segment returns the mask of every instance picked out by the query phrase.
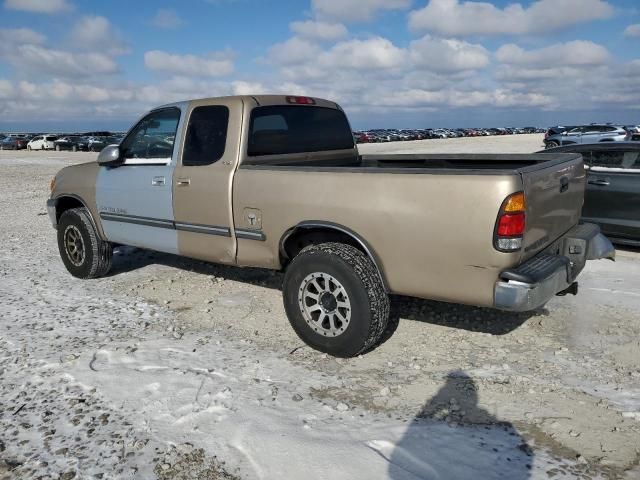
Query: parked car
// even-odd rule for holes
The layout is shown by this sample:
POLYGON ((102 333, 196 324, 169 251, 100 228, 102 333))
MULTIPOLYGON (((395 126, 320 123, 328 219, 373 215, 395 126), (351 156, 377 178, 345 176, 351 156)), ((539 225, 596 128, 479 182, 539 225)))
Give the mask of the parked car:
POLYGON ((544 140, 545 148, 553 148, 558 146, 575 144, 623 141, 628 141, 630 137, 629 133, 621 126, 612 125, 590 124, 592 125, 577 126, 552 135, 548 135, 544 140))
POLYGON ((581 155, 425 155, 360 155, 344 112, 335 102, 309 97, 258 95, 203 99, 166 105, 149 112, 133 127, 120 145, 110 145, 99 154, 98 161, 66 167, 52 180, 48 211, 57 233, 60 256, 67 270, 79 279, 105 276, 110 268, 114 244, 131 245, 224 264, 285 270, 283 293, 286 313, 294 330, 310 347, 338 356, 355 356, 379 342, 389 319, 390 293, 518 311, 538 309, 557 293, 577 293, 575 280, 589 259, 612 258, 616 251, 595 225, 578 225, 586 180, 581 155), (167 143, 164 139, 173 134, 183 142, 167 143), (446 201, 455 189, 456 201, 446 201))
MULTIPOLYGON (((91 152, 98 152, 108 145, 120 143, 120 139, 110 136, 92 136, 86 138, 87 146, 87 150, 91 152)), ((166 139, 162 139, 162 141, 166 141, 166 139)))
POLYGON ((54 149, 55 145, 55 141, 59 137, 52 135, 40 135, 31 139, 27 144, 27 150, 50 150, 54 149))
POLYGON ((600 225, 603 233, 613 239, 615 243, 640 246, 640 143, 631 142, 607 143, 572 145, 543 150, 544 153, 578 153, 582 154, 587 172, 587 183, 582 217, 584 221, 591 222, 600 225))
POLYGON ((79 136, 65 136, 61 137, 54 141, 54 149, 57 151, 67 150, 76 151, 85 151, 88 149, 87 144, 88 144, 87 140, 83 137, 79 136))
POLYGON ((0 150, 18 150, 27 148, 27 141, 25 138, 8 136, 4 138, 0 143, 0 150))

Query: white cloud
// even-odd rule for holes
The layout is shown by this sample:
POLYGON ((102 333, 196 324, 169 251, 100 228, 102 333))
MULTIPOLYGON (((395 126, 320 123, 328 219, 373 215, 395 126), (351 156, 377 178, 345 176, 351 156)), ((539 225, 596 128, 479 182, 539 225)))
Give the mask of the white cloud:
POLYGON ((85 16, 79 20, 73 28, 70 34, 70 39, 75 48, 83 50, 104 51, 111 55, 119 55, 129 53, 129 49, 119 33, 104 16, 85 16))
POLYGON ((14 89, 13 84, 9 81, 5 79, 0 79, 0 99, 5 99, 12 98, 14 95, 14 89))
POLYGON ((232 84, 233 95, 247 95, 262 94, 271 93, 269 89, 261 83, 257 82, 238 81, 234 81, 232 84))
POLYGON ((312 6, 314 11, 318 17, 350 22, 357 22, 368 21, 372 19, 378 11, 385 10, 407 9, 411 4, 412 0, 312 0, 312 6))
POLYGON ((172 54, 164 51, 154 50, 145 53, 144 58, 146 67, 152 70, 180 75, 191 75, 207 77, 212 77, 225 76, 231 74, 234 69, 234 64, 230 53, 226 52, 220 52, 214 53, 204 56, 172 54))
POLYGON ((395 46, 392 42, 385 38, 379 37, 375 37, 365 40, 356 39, 342 42, 337 44, 333 47, 320 58, 320 62, 325 65, 353 69, 369 70, 382 69, 389 69, 402 66, 406 59, 406 51, 395 46))
POLYGON ((6 9, 18 10, 37 13, 52 14, 71 10, 72 6, 65 0, 5 0, 4 5, 6 9))
POLYGON ((273 46, 269 52, 269 60, 274 64, 283 66, 286 78, 318 78, 330 75, 335 78, 337 71, 361 71, 370 74, 374 71, 384 72, 392 78, 415 69, 425 71, 450 73, 470 71, 485 68, 490 62, 490 54, 483 46, 453 39, 437 39, 427 36, 412 42, 407 49, 396 46, 388 39, 381 37, 374 37, 367 39, 353 39, 340 42, 325 50, 318 45, 306 39, 293 37, 287 41, 273 46))
POLYGON ((282 65, 294 65, 316 60, 321 53, 320 47, 309 41, 295 36, 284 42, 273 45, 269 50, 268 55, 272 62, 282 65))
POLYGON ((455 89, 433 90, 410 89, 406 90, 380 92, 376 91, 366 94, 364 101, 373 106, 381 106, 389 108, 409 108, 449 107, 462 108, 490 106, 503 108, 510 107, 537 107, 549 105, 552 101, 551 96, 540 94, 524 94, 506 89, 484 90, 471 90, 455 89))
POLYGON ((544 48, 533 50, 525 50, 514 44, 510 44, 504 45, 497 50, 496 55, 497 60, 505 64, 524 66, 530 66, 544 67, 549 65, 560 66, 587 66, 600 65, 605 63, 609 60, 610 55, 606 48, 591 41, 576 40, 576 41, 555 44, 544 48))
POLYGON ((626 27, 626 28, 623 33, 625 36, 630 37, 640 37, 640 24, 633 24, 626 27))
POLYGON ((432 38, 428 35, 410 44, 410 53, 413 64, 417 66, 431 71, 448 72, 452 72, 481 69, 487 66, 490 62, 489 53, 482 45, 469 43, 462 41, 451 39, 442 39, 432 38))
POLYGON ((299 36, 317 40, 336 40, 347 36, 348 32, 344 25, 339 23, 331 23, 319 21, 298 21, 290 23, 290 29, 299 36))
POLYGON ((183 20, 174 9, 159 9, 155 15, 151 20, 151 24, 157 28, 166 29, 176 29, 182 26, 185 22, 183 20))
POLYGON ((66 51, 49 49, 41 46, 28 44, 17 47, 6 59, 19 70, 37 74, 46 74, 64 77, 89 76, 114 73, 118 71, 118 66, 110 56, 100 53, 74 53, 66 51))
POLYGON ((510 4, 501 9, 490 3, 473 1, 447 0, 430 0, 426 7, 411 12, 409 22, 410 28, 415 31, 428 31, 444 36, 499 35, 517 35, 556 31, 577 24, 612 17, 614 8, 605 0, 537 0, 527 7, 517 3, 510 4))
POLYGON ((5 47, 8 49, 18 45, 27 44, 39 45, 44 44, 46 39, 43 35, 28 28, 18 28, 14 29, 0 29, 0 52, 5 47))

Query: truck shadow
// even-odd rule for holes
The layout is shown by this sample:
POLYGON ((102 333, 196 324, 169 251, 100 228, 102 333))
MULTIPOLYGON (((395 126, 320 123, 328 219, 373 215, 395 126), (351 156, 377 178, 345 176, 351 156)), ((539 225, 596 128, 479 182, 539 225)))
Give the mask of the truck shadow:
POLYGON ((241 282, 277 290, 281 290, 282 282, 282 273, 259 268, 239 267, 210 263, 185 257, 125 246, 118 246, 114 253, 112 268, 108 276, 114 276, 138 270, 153 265, 159 265, 189 271, 200 275, 213 276, 226 280, 241 282))
POLYGON ((452 371, 447 376, 446 381, 434 397, 428 400, 417 414, 399 441, 394 446, 374 441, 370 446, 389 462, 388 474, 390 479, 401 480, 424 478, 436 478, 465 479, 470 478, 524 480, 530 478, 534 459, 534 452, 512 424, 499 419, 478 405, 478 387, 472 378, 462 371, 452 371))
POLYGON ((423 322, 450 328, 486 333, 494 335, 505 335, 517 329, 528 320, 535 316, 548 316, 548 311, 544 308, 528 312, 508 312, 487 308, 456 304, 396 295, 391 295, 391 309, 388 330, 391 335, 401 319, 423 322))
MULTIPOLYGON (((533 316, 547 315, 545 308, 534 311, 522 313, 504 312, 498 310, 392 295, 389 324, 385 333, 376 347, 388 340, 396 330, 401 319, 422 322, 450 328, 500 335, 508 334, 519 327, 533 316)), ((109 276, 115 276, 140 269, 152 265, 160 265, 192 272, 201 275, 214 276, 226 280, 240 282, 281 291, 282 287, 283 273, 257 268, 243 268, 210 263, 179 256, 140 249, 133 247, 117 247, 113 260, 113 265, 109 276)))

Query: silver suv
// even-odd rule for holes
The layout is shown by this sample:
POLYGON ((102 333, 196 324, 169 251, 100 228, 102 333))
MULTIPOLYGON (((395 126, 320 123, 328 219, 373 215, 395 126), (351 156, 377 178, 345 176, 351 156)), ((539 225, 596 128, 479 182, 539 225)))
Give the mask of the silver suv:
POLYGON ((629 140, 629 133, 623 127, 614 125, 590 124, 592 125, 579 126, 573 127, 564 131, 547 136, 544 140, 546 149, 564 145, 594 143, 616 141, 625 141, 629 140))

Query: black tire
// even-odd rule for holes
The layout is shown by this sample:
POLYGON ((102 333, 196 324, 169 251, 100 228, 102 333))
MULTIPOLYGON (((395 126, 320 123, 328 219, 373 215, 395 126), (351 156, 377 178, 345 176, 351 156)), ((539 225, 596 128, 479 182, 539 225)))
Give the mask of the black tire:
POLYGON ((550 141, 546 143, 546 147, 547 149, 554 148, 559 146, 559 143, 555 141, 550 141))
POLYGON ((85 279, 96 278, 106 275, 111 269, 113 248, 111 244, 100 239, 94 227, 89 213, 86 208, 75 208, 66 211, 61 215, 57 229, 57 237, 60 256, 67 270, 75 277, 85 279), (72 252, 72 248, 68 247, 72 234, 77 238, 76 244, 82 247, 83 254, 79 256, 78 251, 72 252))
POLYGON ((284 278, 283 291, 284 306, 289 320, 297 335, 310 347, 337 357, 352 357, 368 350, 377 343, 385 330, 389 317, 389 298, 385 290, 375 265, 363 252, 352 246, 339 243, 324 243, 307 247, 296 256, 288 267, 284 278), (305 319, 302 303, 304 285, 308 284, 307 280, 317 272, 330 276, 339 282, 348 296, 350 307, 350 319, 348 324, 342 324, 345 330, 333 335, 320 327, 321 332, 305 319))

